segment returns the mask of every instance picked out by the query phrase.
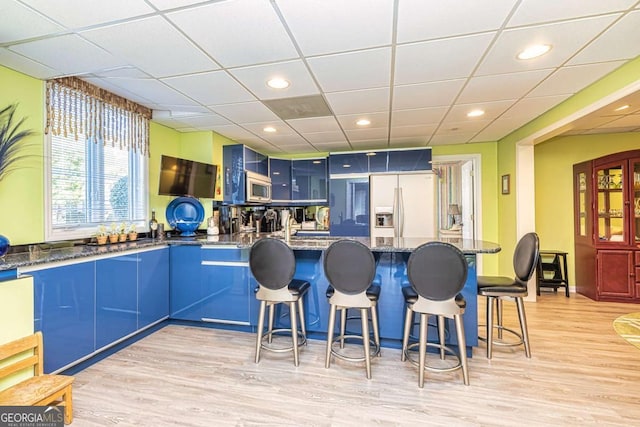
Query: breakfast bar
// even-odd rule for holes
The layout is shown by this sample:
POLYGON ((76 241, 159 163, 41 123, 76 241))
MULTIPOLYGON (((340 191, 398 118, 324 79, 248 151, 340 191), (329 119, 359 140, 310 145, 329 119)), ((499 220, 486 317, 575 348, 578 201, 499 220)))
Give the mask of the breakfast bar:
MULTIPOLYGON (((160 240, 144 239, 134 242, 97 246, 86 245, 7 255, 0 263, 0 272, 5 281, 27 275, 34 277, 34 329, 43 331, 48 350, 45 362, 46 372, 59 372, 166 321, 170 322, 254 332, 257 320, 258 306, 254 293, 256 283, 250 272, 248 260, 251 245, 263 237, 282 237, 266 233, 238 233, 231 235, 209 236, 160 240)), ((407 285, 406 262, 413 249, 428 241, 439 240, 455 244, 465 255, 470 270, 462 293, 468 303, 464 317, 468 355, 477 343, 476 261, 478 254, 499 252, 500 246, 491 242, 457 239, 401 238, 376 238, 354 237, 373 251, 377 262, 375 282, 382 287, 378 308, 382 346, 399 347, 401 343, 404 307, 401 287, 407 285)), ((329 308, 325 294, 328 284, 322 267, 323 251, 338 238, 329 236, 311 237, 292 236, 287 242, 294 251, 296 259, 296 277, 309 281, 312 287, 305 301, 306 323, 310 338, 325 340, 329 308)), ((277 317, 277 322, 288 323, 288 313, 284 312, 277 317)), ((456 345, 454 333, 450 335, 448 344, 456 345)), ((348 327, 358 328, 357 321, 348 327)))

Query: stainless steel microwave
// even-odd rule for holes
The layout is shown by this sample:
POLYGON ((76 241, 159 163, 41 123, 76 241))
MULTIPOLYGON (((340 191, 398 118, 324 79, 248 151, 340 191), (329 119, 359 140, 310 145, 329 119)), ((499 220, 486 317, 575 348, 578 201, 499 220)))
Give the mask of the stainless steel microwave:
POLYGON ((271 203, 271 181, 270 177, 255 173, 256 172, 246 171, 246 203, 271 203))

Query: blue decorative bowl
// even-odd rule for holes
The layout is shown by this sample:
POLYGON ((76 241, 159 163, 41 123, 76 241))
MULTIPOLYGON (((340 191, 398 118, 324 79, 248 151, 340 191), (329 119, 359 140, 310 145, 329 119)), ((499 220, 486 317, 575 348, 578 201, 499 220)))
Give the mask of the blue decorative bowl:
POLYGON ((0 235, 0 257, 4 256, 8 251, 10 244, 9 239, 2 235, 0 235))
POLYGON ((170 226, 180 231, 182 236, 186 237, 195 235, 195 231, 202 222, 204 218, 204 208, 198 199, 188 196, 178 197, 170 202, 166 209, 166 217, 170 226))
POLYGON ((196 234, 195 231, 200 225, 201 221, 176 220, 174 227, 181 232, 180 236, 193 236, 196 234))

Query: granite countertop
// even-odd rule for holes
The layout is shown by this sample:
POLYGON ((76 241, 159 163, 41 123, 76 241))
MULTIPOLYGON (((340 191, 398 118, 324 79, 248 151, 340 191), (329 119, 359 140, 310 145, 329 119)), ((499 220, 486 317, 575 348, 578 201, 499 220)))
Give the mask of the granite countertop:
MULTIPOLYGON (((175 245, 183 245, 218 246, 225 245, 244 249, 249 248, 258 240, 265 237, 271 237, 282 238, 281 233, 239 233, 234 235, 198 236, 185 238, 179 237, 168 238, 163 240, 145 238, 131 242, 101 245, 90 244, 40 251, 33 253, 26 252, 7 255, 0 259, 0 271, 8 270, 95 256, 99 256, 160 246, 175 245)), ((453 238, 377 238, 373 241, 367 237, 348 237, 361 242, 376 252, 409 252, 424 243, 431 241, 439 241, 451 243, 467 254, 488 253, 497 253, 501 249, 498 244, 484 241, 453 238)), ((325 250, 332 242, 345 237, 319 236, 292 236, 288 243, 293 250, 325 250)))

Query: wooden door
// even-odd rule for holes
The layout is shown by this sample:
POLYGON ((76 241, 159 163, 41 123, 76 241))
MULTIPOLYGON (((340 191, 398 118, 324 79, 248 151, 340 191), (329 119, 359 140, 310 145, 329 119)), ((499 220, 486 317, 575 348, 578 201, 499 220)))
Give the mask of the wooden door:
POLYGON ((593 299, 597 299, 595 258, 596 258, 594 229, 593 178, 593 171, 592 160, 574 165, 574 233, 575 255, 575 275, 576 291, 593 299))

